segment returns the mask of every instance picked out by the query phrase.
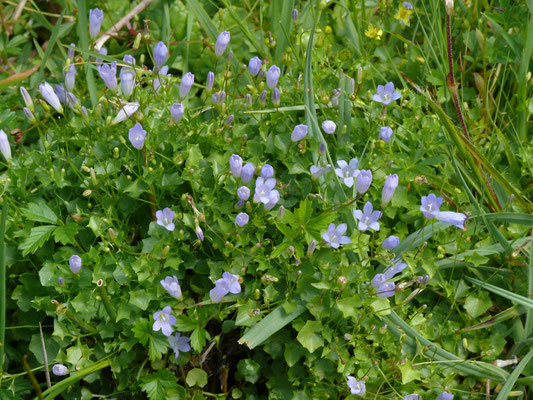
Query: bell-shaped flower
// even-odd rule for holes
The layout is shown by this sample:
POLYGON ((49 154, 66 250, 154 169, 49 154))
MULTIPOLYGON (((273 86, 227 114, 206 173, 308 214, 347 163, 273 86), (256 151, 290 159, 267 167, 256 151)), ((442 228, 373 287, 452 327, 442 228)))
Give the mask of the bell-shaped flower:
POLYGON ((465 214, 461 213, 454 212, 448 211, 440 211, 436 216, 437 219, 442 222, 453 225, 459 228, 464 230, 464 221, 465 223, 467 217, 465 214))
POLYGON ((261 202, 266 205, 270 200, 270 195, 272 191, 276 184, 276 180, 273 178, 266 179, 259 177, 256 181, 255 191, 254 196, 254 202, 261 202))
POLYGON ((176 276, 171 277, 167 276, 165 279, 160 281, 161 284, 164 289, 173 297, 177 299, 179 299, 182 297, 182 293, 181 288, 179 284, 179 282, 176 276))
POLYGON ((262 63, 261 58, 260 60, 257 56, 255 57, 254 57, 249 60, 248 69, 249 73, 253 76, 256 76, 259 72, 261 68, 262 63))
POLYGON ((431 219, 437 216, 440 212, 440 207, 443 203, 443 199, 440 195, 438 198, 435 194, 431 193, 427 196, 421 196, 421 205, 420 210, 427 219, 431 219))
POLYGON ((398 237, 396 236, 391 235, 383 241, 382 246, 383 249, 387 250, 391 250, 398 246, 400 242, 398 237))
POLYGON ((171 116, 175 123, 179 122, 182 118, 184 114, 184 107, 182 103, 173 103, 170 109, 171 116))
POLYGON ((373 211, 373 207, 371 203, 367 202, 364 206, 363 211, 359 210, 354 210, 353 213, 355 218, 359 220, 358 229, 361 231, 365 231, 369 229, 369 228, 375 231, 379 231, 380 227, 378 221, 382 214, 380 211, 373 211))
POLYGON ((91 9, 89 13, 89 29, 90 37, 93 39, 97 37, 100 31, 102 22, 103 22, 104 17, 103 13, 100 9, 96 8, 95 9, 91 9))
POLYGON ((340 224, 336 227, 334 223, 331 223, 328 228, 328 231, 322 234, 322 237, 329 247, 338 248, 342 244, 347 244, 351 243, 351 239, 347 236, 343 236, 347 229, 347 224, 343 223, 340 224))
POLYGON ((237 191, 237 194, 240 200, 248 200, 250 196, 250 190, 249 188, 245 186, 241 186, 237 191))
POLYGON ((54 364, 52 370, 53 374, 57 376, 63 376, 68 374, 68 369, 65 365, 61 364, 54 364))
POLYGON ((179 356, 179 352, 189 352, 191 349, 190 342, 190 338, 185 336, 181 336, 180 332, 176 332, 175 335, 172 335, 168 337, 169 344, 172 349, 175 353, 176 360, 179 356))
POLYGON ((295 126, 291 135, 291 140, 294 142, 298 141, 302 139, 307 136, 308 132, 308 126, 304 124, 300 124, 295 126))
POLYGON ((273 167, 269 164, 266 164, 262 167, 260 175, 265 179, 272 178, 274 175, 274 171, 273 167))
POLYGON ((369 188, 372 182, 372 174, 371 170, 361 170, 357 177, 357 193, 360 194, 364 194, 369 188))
POLYGON ((137 111, 139 107, 139 103, 138 102, 134 102, 132 103, 128 103, 124 104, 117 114, 112 123, 113 125, 119 123, 123 121, 132 115, 137 111))
POLYGON ((275 88, 277 86, 280 76, 281 71, 280 70, 276 65, 272 65, 268 70, 266 74, 266 78, 267 86, 271 89, 275 88))
POLYGON ((116 65, 116 61, 114 61, 110 64, 105 64, 101 65, 98 69, 100 77, 103 79, 106 86, 109 90, 115 91, 117 87, 117 82, 116 73, 117 69, 116 65))
POLYGON ((143 129, 141 124, 140 123, 136 123, 130 130, 129 128, 129 133, 128 137, 133 147, 134 147, 139 150, 143 148, 147 132, 143 129))
POLYGON ((230 33, 227 31, 222 31, 217 38, 215 45, 215 54, 218 58, 219 57, 224 53, 230 41, 230 33))
POLYGON ((347 384, 350 389, 351 394, 356 395, 363 397, 366 391, 366 386, 364 381, 360 381, 356 379, 352 376, 348 376, 347 379, 347 384))
POLYGON ((82 258, 77 255, 72 255, 69 259, 69 266, 72 273, 79 273, 81 269, 82 265, 82 258))
POLYGON ((379 102, 386 106, 390 104, 391 102, 401 98, 401 94, 397 91, 394 90, 394 85, 392 82, 388 82, 385 86, 378 85, 377 90, 377 94, 374 95, 373 98, 374 101, 379 102))
POLYGON ((173 221, 175 214, 173 211, 168 208, 163 208, 165 209, 156 211, 156 219, 157 224, 165 228, 170 231, 172 231, 175 229, 175 225, 173 221))
POLYGON ((232 174, 235 178, 239 178, 241 175, 242 170, 243 162, 242 158, 238 155, 237 154, 233 154, 230 158, 229 163, 230 163, 230 167, 232 174))
POLYGON ((183 99, 188 95, 194 82, 194 75, 190 71, 183 76, 180 84, 179 93, 180 98, 183 99))
POLYGON ((387 280, 391 279, 397 274, 402 272, 407 266, 408 265, 401 260, 402 259, 397 258, 392 261, 392 263, 383 274, 386 278, 387 280))
POLYGON ((255 171, 254 165, 251 163, 246 163, 242 168, 241 175, 241 179, 244 184, 249 183, 253 178, 255 171))
POLYGON ((242 212, 238 214, 235 219, 235 224, 240 227, 242 227, 249 223, 249 215, 246 213, 242 212))
POLYGON ((44 83, 39 85, 39 89, 43 97, 49 105, 53 107, 57 112, 63 113, 63 108, 60 101, 58 97, 49 83, 45 82, 44 83))
POLYGON ((176 324, 176 319, 171 313, 171 306, 166 306, 160 311, 154 313, 153 318, 155 321, 153 325, 153 331, 157 331, 161 330, 163 334, 167 337, 171 335, 172 331, 172 325, 176 324))
POLYGON ((357 168, 358 164, 358 159, 354 158, 348 163, 343 160, 338 160, 337 163, 340 168, 336 168, 335 171, 336 175, 343 180, 343 183, 350 188, 354 185, 354 179, 358 176, 360 172, 357 168))
POLYGON ((391 282, 385 282, 383 285, 378 288, 377 287, 376 293, 378 297, 383 297, 385 298, 394 296, 395 292, 395 283, 391 282))
POLYGON ((330 134, 334 134, 336 129, 336 123, 330 120, 327 120, 322 123, 322 128, 325 133, 330 134))
POLYGON ((381 199, 381 203, 382 207, 386 206, 389 203, 393 196, 397 187, 398 187, 398 175, 396 174, 391 174, 386 178, 382 192, 381 199))
POLYGON ((10 161, 12 156, 11 155, 11 150, 9 142, 7 135, 4 131, 0 129, 0 151, 6 160, 6 161, 10 161))
POLYGON ((438 395, 436 400, 453 400, 454 396, 450 393, 444 391, 438 395))
POLYGON ((393 130, 388 126, 386 126, 380 128, 379 137, 379 139, 383 140, 386 144, 389 141, 393 134, 393 130))
POLYGON ((207 76, 206 83, 206 92, 209 93, 213 90, 214 82, 215 77, 214 72, 210 71, 207 76))
POLYGON ((158 67, 160 67, 166 62, 168 55, 168 49, 166 45, 161 41, 159 42, 158 42, 154 48, 153 55, 154 64, 158 67))
POLYGON ((76 67, 73 65, 68 65, 68 71, 66 66, 63 71, 64 75, 64 82, 65 88, 69 91, 73 90, 73 89, 75 85, 76 71, 76 67))

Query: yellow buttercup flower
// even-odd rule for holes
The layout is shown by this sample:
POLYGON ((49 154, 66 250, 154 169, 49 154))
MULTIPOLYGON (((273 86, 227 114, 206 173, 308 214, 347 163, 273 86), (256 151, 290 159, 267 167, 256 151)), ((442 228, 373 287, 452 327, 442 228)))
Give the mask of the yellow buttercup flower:
POLYGON ((381 37, 383 33, 383 32, 380 26, 376 27, 371 24, 370 24, 365 32, 365 35, 370 38, 372 39, 381 40, 381 37))

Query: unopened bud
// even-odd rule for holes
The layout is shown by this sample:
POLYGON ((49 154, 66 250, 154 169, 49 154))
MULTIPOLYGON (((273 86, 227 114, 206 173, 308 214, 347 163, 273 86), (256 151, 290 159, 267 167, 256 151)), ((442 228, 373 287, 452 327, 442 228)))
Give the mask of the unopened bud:
POLYGON ((291 14, 293 22, 296 23, 298 22, 298 11, 297 9, 293 9, 291 14))
POLYGON ((317 243, 316 240, 312 240, 308 246, 307 252, 307 256, 310 257, 314 252, 316 248, 317 243))
POLYGON ((142 38, 142 34, 140 31, 136 36, 134 43, 132 47, 135 51, 136 50, 140 47, 140 45, 142 38))
POLYGON ((272 94, 272 102, 273 104, 276 108, 279 107, 280 103, 280 93, 278 89, 276 88, 274 88, 272 94))
POLYGON ((168 245, 164 247, 162 251, 161 258, 166 258, 169 252, 170 248, 170 246, 168 245))
POLYGON ((202 229, 197 225, 195 229, 195 232, 198 239, 203 242, 204 240, 204 235, 202 229))
POLYGON ((91 180, 94 186, 97 186, 98 184, 97 177, 96 179, 96 174, 93 168, 90 168, 90 174, 91 180))
POLYGON ((320 155, 323 155, 326 151, 326 146, 324 142, 321 142, 319 146, 319 147, 318 151, 320 155))
POLYGON ((285 210, 285 209, 283 205, 281 205, 278 210, 278 215, 277 213, 278 219, 279 219, 283 218, 285 210))
POLYGON ((347 283, 347 278, 344 276, 339 276, 338 279, 338 283, 343 286, 347 283))
POLYGON ((358 86, 362 84, 363 78, 363 69, 360 65, 357 70, 357 82, 358 86))
POLYGON ((108 228, 108 234, 111 241, 114 242, 116 239, 116 233, 112 228, 108 228))
POLYGON ((245 95, 245 102, 248 109, 250 109, 252 106, 252 98, 251 93, 250 95, 249 93, 245 95))
POLYGON ((267 95, 267 91, 265 90, 263 90, 260 95, 259 98, 259 102, 261 106, 264 106, 266 102, 267 95))
POLYGON ((445 0, 445 3, 446 13, 451 16, 452 14, 453 16, 454 8, 454 0, 445 0))
POLYGON ((83 198, 84 197, 87 197, 91 195, 92 191, 93 190, 88 189, 86 190, 82 193, 83 198))
POLYGON ((233 124, 234 120, 234 114, 232 114, 228 116, 225 122, 225 125, 229 127, 230 126, 233 124))

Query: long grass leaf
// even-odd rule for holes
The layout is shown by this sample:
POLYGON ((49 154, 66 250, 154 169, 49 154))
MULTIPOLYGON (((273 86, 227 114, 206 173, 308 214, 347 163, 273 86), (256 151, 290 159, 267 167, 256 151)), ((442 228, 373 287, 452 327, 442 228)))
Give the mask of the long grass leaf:
POLYGON ((3 368, 5 341, 6 313, 6 304, 7 300, 6 285, 6 275, 5 252, 5 241, 4 243, 6 221, 8 209, 7 200, 4 195, 4 201, 0 223, 0 373, 3 373, 3 368))
POLYGON ((254 47, 261 57, 265 57, 266 55, 265 45, 262 41, 258 41, 256 37, 254 37, 248 28, 243 22, 242 18, 241 18, 234 12, 233 8, 227 0, 223 0, 224 5, 226 10, 229 14, 233 20, 238 26, 240 30, 246 37, 254 47))
POLYGON ((291 15, 294 5, 294 0, 274 0, 272 4, 272 20, 274 35, 276 41, 276 45, 274 58, 276 63, 280 64, 283 53, 289 44, 289 41, 287 37, 291 31, 292 20, 291 15))
MULTIPOLYGON (((78 36, 81 43, 81 47, 85 50, 89 50, 88 32, 87 9, 86 4, 86 0, 78 0, 78 36)), ((85 69, 87 85, 89 92, 89 94, 93 107, 97 105, 97 95, 92 66, 89 64, 85 64, 85 69)))
POLYGON ((200 24, 200 25, 207 33, 211 40, 216 40, 218 36, 218 30, 202 6, 197 0, 187 0, 187 7, 194 15, 200 24))
POLYGON ((243 335, 239 340, 239 344, 246 344, 251 349, 255 348, 296 318, 306 311, 306 307, 302 303, 298 303, 296 310, 287 315, 282 305, 272 311, 269 315, 259 322, 243 335))
POLYGON ((505 289, 499 287, 482 281, 472 277, 466 276, 465 275, 465 279, 470 282, 500 296, 524 306, 529 309, 533 309, 533 299, 528 298, 514 293, 505 289))
MULTIPOLYGON (((530 249, 528 271, 528 295, 529 299, 533 301, 533 240, 530 244, 530 249)), ((523 340, 527 340, 533 331, 533 309, 528 309, 526 316, 526 321, 523 340)))

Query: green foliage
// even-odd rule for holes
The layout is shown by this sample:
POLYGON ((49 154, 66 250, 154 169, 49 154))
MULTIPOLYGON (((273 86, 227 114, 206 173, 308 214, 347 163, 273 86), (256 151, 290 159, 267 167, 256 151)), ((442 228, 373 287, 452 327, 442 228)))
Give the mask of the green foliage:
POLYGON ((6 131, 13 158, 0 157, 0 200, 6 222, 0 254, 2 265, 0 321, 0 398, 34 398, 35 391, 21 362, 25 354, 45 399, 129 398, 134 399, 237 398, 308 399, 355 398, 346 384, 349 375, 366 383, 366 398, 399 399, 412 392, 432 399, 445 389, 459 399, 484 399, 487 390, 493 398, 528 397, 533 373, 531 343, 533 333, 532 152, 526 129, 532 112, 530 68, 533 32, 529 7, 519 2, 456 2, 450 25, 455 87, 450 84, 445 8, 441 1, 415 2, 409 12, 397 1, 223 2, 155 0, 104 42, 108 56, 101 56, 88 34, 90 8, 105 10, 101 36, 135 6, 126 1, 28 2, 19 12, 14 1, 2 5, 3 28, 0 34, 0 129, 6 131), (52 111, 38 90, 40 83, 65 84, 64 66, 76 66, 76 82, 72 92, 78 102, 61 115, 52 111), (97 59, 117 63, 119 87, 125 54, 134 56, 136 85, 130 98, 106 88, 99 74, 97 59), (444 197, 441 210, 466 214, 465 230, 422 216, 420 198, 431 193, 444 197), (358 169, 372 171, 373 183, 361 194, 334 172, 339 160, 358 159, 358 169), (256 181, 266 163, 272 166, 280 199, 271 209, 254 199, 256 181), (390 280, 396 286, 390 298, 379 297, 371 279, 386 270, 399 257, 407 267, 390 280), (360 231, 354 212, 369 202, 381 213, 379 230, 360 231), (226 271, 238 277, 241 293, 227 293, 219 304, 211 301, 210 293, 226 271), (233 153, 254 164, 254 179, 248 184, 231 174, 228 160, 233 153), (155 75, 153 49, 160 39, 169 47, 168 76, 155 75), (274 64, 280 68, 281 105, 275 105, 263 74, 274 64), (42 327, 49 369, 58 362, 68 367, 69 376, 53 376, 47 389, 39 323, 42 327), (392 81, 402 97, 386 106, 373 100, 377 87, 392 81), (349 241, 333 249, 326 240, 329 224, 346 224, 349 241), (170 339, 157 329, 155 314, 168 306, 176 319, 170 339), (385 178, 397 173, 400 183, 388 205, 380 205, 385 178), (142 151, 133 146, 128 133, 138 122, 147 133, 142 151), (215 104, 203 81, 210 70, 215 73, 213 94, 225 90, 224 104, 215 104), (220 57, 214 56, 216 38, 225 29, 232 35, 228 50, 220 57), (157 223, 155 212, 168 207, 175 213, 173 231, 157 223), (34 121, 25 118, 19 86, 27 87, 33 102, 34 121), (196 74, 190 94, 181 100, 179 87, 185 72, 196 74), (136 101, 140 109, 119 123, 112 122, 126 103, 136 101), (299 124, 308 125, 308 136, 297 142, 290 141, 293 128, 299 124), (252 56, 263 59, 262 72, 254 77, 246 69, 252 56), (170 106, 180 101, 186 111, 179 123, 171 120, 170 106), (180 295, 167 291, 161 283, 166 277, 179 279, 180 295), (389 251, 381 246, 391 234, 400 238, 400 245, 389 251), (80 273, 73 273, 68 261, 73 254, 82 258, 80 273), (380 127, 391 126, 394 135, 387 143, 379 138, 380 127), (251 197, 237 206, 239 187, 248 186, 251 197), (321 126, 326 119, 336 122, 335 134, 325 134, 321 126), (248 214, 249 222, 241 228, 234 221, 240 211, 248 214), (309 172, 312 165, 331 169, 318 178, 309 172), (68 44, 75 44, 75 58, 67 62, 68 44), (452 96, 456 89, 464 128, 452 96), (266 90, 266 103, 258 101, 266 90))

